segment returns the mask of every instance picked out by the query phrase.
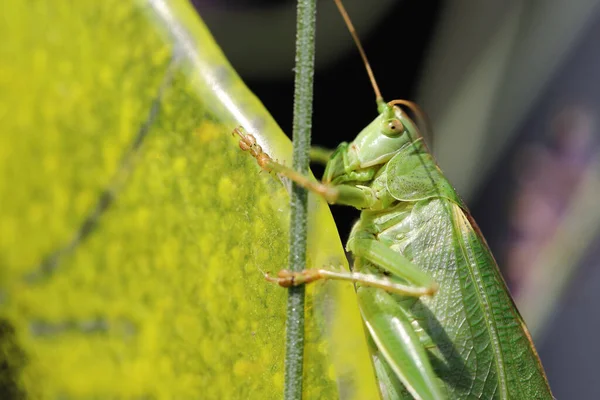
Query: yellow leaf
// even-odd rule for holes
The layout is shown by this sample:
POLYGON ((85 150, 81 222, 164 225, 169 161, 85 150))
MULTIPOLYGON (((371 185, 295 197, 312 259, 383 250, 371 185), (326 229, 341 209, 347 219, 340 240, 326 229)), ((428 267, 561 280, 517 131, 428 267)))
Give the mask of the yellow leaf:
MULTIPOLYGON (((193 9, 185 1, 81 1, 25 2, 13 0, 3 6, 0 53, 0 339, 0 388, 10 394, 22 393, 32 398, 260 398, 282 397, 286 291, 264 281, 262 271, 274 272, 287 265, 288 194, 278 178, 262 173, 250 156, 240 151, 230 132, 243 124, 275 159, 290 161, 291 146, 274 121, 231 69, 193 9)), ((308 288, 305 378, 306 398, 376 398, 377 391, 352 286, 326 282, 308 288)), ((312 197, 308 255, 312 266, 347 264, 327 205, 312 197)))

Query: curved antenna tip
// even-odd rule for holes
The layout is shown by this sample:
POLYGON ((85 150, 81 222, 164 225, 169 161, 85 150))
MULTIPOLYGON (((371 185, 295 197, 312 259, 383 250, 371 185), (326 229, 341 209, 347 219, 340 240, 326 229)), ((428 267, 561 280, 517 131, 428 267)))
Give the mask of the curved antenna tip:
POLYGON ((417 121, 417 126, 421 128, 426 135, 423 135, 420 131, 421 136, 425 136, 428 140, 433 150, 433 137, 429 121, 426 115, 419 105, 413 102, 408 100, 396 99, 385 104, 389 106, 402 105, 406 107, 412 111, 416 117, 417 121))

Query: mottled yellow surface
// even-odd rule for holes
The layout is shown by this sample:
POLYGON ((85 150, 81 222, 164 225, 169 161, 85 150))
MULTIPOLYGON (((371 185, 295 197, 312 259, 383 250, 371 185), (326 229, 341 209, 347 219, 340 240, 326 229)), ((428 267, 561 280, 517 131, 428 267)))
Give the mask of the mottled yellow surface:
MULTIPOLYGON (((278 160, 289 159, 290 145, 277 126, 234 74, 187 3, 174 0, 166 9, 158 1, 9 1, 2 5, 0 57, 0 365, 0 393, 7 397, 19 394, 42 399, 141 398, 174 399, 282 398, 286 291, 263 281, 261 270, 276 271, 287 264, 288 196, 280 180, 259 171, 253 160, 239 150, 229 132, 243 123, 278 160)), ((375 398, 376 389, 352 286, 329 282, 309 288, 307 301, 306 398, 375 398)), ((337 234, 325 204, 312 199, 308 259, 315 265, 345 263, 337 234)))

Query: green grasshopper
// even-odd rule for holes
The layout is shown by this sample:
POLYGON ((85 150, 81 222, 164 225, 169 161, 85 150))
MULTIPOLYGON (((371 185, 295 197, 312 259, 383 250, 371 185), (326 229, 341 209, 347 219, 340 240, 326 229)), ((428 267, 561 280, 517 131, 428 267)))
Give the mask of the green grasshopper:
POLYGON ((355 257, 351 273, 322 269, 311 269, 298 273, 282 270, 277 277, 266 278, 287 287, 304 284, 320 279, 340 279, 354 282, 363 319, 371 340, 372 356, 383 398, 443 399, 448 398, 553 399, 543 368, 525 324, 515 306, 486 242, 464 203, 444 176, 429 152, 415 123, 400 106, 409 107, 418 117, 422 113, 413 103, 403 100, 383 101, 362 47, 340 0, 335 0, 363 58, 376 94, 379 115, 350 143, 341 143, 327 161, 322 182, 317 182, 271 159, 251 135, 239 128, 234 131, 240 136, 240 148, 254 156, 262 169, 275 172, 324 197, 329 203, 353 206, 362 212, 350 235, 346 248, 355 257))

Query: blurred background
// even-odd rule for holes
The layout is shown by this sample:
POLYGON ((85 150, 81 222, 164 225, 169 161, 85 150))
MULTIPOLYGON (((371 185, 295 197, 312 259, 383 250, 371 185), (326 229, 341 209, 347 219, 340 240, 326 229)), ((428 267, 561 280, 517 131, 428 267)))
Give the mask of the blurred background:
MULTIPOLYGON (((401 98, 417 101, 429 116, 434 133, 429 142, 440 165, 470 207, 498 261, 520 309, 533 334, 556 398, 600 398, 600 388, 595 382, 600 346, 595 340, 600 323, 600 270, 599 266, 600 188, 599 144, 600 76, 600 0, 561 1, 557 0, 453 1, 345 0, 345 4, 362 40, 385 100, 401 98)), ((193 0, 196 6, 231 62, 286 132, 292 131, 295 2, 279 0, 193 0)), ((342 141, 349 141, 376 116, 375 98, 360 58, 332 0, 319 1, 313 133, 314 144, 332 148, 342 141)), ((359 212, 336 206, 333 211, 344 241, 359 212)))

